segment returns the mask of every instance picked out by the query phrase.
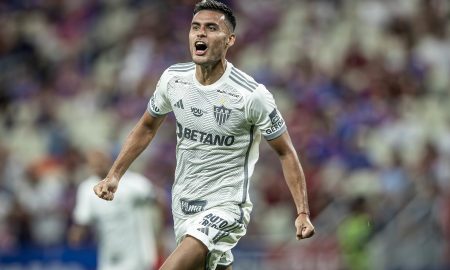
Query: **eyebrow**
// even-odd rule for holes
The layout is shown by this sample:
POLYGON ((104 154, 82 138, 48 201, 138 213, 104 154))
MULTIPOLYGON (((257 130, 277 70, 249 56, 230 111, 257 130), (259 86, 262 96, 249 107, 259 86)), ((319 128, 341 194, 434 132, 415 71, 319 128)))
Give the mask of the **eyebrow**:
MULTIPOLYGON (((213 22, 207 22, 205 23, 204 24, 204 25, 209 26, 213 25, 214 26, 221 26, 217 23, 213 22)), ((190 24, 193 25, 201 25, 202 23, 195 21, 194 21, 190 24)))
MULTIPOLYGON (((220 28, 220 24, 219 24, 215 22, 205 22, 207 23, 203 23, 207 26, 218 26, 216 27, 220 28)), ((225 29, 231 34, 234 32, 232 31, 231 31, 230 27, 227 22, 228 21, 224 21, 225 29)), ((201 23, 197 21, 193 21, 191 24, 191 27, 195 25, 196 26, 200 26, 201 24, 201 23)))

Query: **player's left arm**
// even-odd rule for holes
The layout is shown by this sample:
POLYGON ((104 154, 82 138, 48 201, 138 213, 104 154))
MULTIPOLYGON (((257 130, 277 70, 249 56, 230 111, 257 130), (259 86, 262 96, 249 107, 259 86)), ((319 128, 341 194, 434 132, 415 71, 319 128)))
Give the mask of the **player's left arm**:
POLYGON ((314 235, 315 231, 313 226, 309 218, 309 210, 306 183, 304 173, 297 154, 287 131, 286 130, 283 134, 272 140, 267 141, 272 148, 278 155, 281 163, 284 176, 286 182, 294 200, 297 210, 298 215, 295 221, 297 239, 301 239, 308 238, 314 235))

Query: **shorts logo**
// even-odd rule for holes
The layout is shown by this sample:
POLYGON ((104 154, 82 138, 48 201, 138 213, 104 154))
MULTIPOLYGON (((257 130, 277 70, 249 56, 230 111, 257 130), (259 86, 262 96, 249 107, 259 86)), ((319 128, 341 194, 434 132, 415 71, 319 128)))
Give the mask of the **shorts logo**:
POLYGON ((221 229, 225 228, 229 224, 228 221, 221 217, 217 215, 210 213, 204 217, 202 218, 204 219, 200 222, 202 226, 203 226, 211 227, 217 229, 221 229))
POLYGON ((216 121, 219 125, 220 126, 226 122, 229 118, 232 110, 227 108, 222 105, 223 106, 214 106, 214 116, 216 121))
POLYGON ((184 214, 193 214, 198 213, 203 211, 207 203, 207 201, 203 200, 194 200, 190 201, 185 199, 180 199, 181 209, 182 210, 184 214))

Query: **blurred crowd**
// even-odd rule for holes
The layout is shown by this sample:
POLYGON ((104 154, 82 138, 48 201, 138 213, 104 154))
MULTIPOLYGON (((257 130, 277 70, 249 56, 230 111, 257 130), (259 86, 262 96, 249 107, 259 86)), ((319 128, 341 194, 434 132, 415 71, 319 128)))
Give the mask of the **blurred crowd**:
MULTIPOLYGON (((251 197, 255 205, 248 234, 239 245, 241 260, 251 265, 255 256, 265 262, 263 269, 448 269, 450 260, 450 2, 443 0, 274 0, 228 1, 238 17, 236 44, 229 51, 229 60, 262 83, 272 92, 284 117, 306 173, 312 219, 316 226, 317 236, 302 243, 295 241, 293 222, 296 212, 275 154, 263 143, 251 188, 251 197), (288 268, 297 262, 302 268, 288 268)), ((28 246, 46 247, 64 245, 78 185, 88 175, 84 154, 87 149, 102 149, 116 155, 125 137, 145 110, 149 99, 162 72, 173 63, 190 61, 188 35, 195 0, 20 0, 0 1, 0 254, 28 246)), ((169 117, 150 146, 133 165, 133 170, 143 173, 166 192, 168 204, 175 164, 175 134, 174 119, 169 117)), ((167 234, 165 244, 168 250, 173 248, 171 212, 168 207, 165 212, 167 234)))

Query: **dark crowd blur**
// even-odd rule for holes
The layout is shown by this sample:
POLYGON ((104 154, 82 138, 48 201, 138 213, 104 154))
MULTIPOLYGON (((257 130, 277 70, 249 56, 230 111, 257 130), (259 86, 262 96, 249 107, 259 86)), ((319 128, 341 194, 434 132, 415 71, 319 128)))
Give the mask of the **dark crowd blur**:
MULTIPOLYGON (((255 205, 248 233, 236 248, 234 269, 450 269, 450 2, 446 0, 228 0, 238 19, 236 44, 230 49, 228 59, 236 66, 254 77, 272 92, 284 116, 307 177, 311 215, 317 231, 315 238, 297 242, 295 238, 295 208, 276 157, 266 143, 262 143, 260 157, 251 185, 251 198, 255 205)), ((190 61, 188 35, 195 0, 2 0, 0 4, 0 269, 91 269, 71 255, 66 239, 78 184, 88 176, 83 153, 88 149, 102 149, 116 155, 125 137, 142 114, 162 72, 173 63, 190 61)), ((133 170, 143 173, 166 192, 168 205, 175 164, 175 130, 173 117, 169 117, 150 146, 133 165, 133 170)), ((160 257, 164 258, 175 247, 170 207, 165 210, 165 232, 160 257)))

